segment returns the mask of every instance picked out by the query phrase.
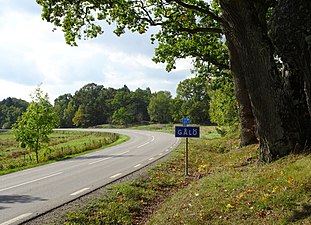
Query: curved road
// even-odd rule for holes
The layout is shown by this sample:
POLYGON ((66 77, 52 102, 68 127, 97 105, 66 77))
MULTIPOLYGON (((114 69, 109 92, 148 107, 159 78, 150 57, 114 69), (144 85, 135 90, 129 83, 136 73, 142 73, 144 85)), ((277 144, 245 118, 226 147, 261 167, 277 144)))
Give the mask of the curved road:
POLYGON ((132 130, 87 129, 87 131, 108 132, 118 133, 130 136, 130 140, 119 145, 75 158, 54 163, 6 175, 0 177, 0 225, 20 224, 22 222, 41 214, 111 182, 129 174, 154 161, 166 155, 181 142, 171 134, 156 132, 132 130))

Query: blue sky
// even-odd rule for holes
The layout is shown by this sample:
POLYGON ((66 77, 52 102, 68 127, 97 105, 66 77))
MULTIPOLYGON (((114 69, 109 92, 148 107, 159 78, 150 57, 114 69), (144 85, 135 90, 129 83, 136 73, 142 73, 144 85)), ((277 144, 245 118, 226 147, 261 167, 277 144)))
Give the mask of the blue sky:
POLYGON ((108 87, 119 88, 126 84, 132 90, 149 87, 153 92, 161 90, 168 90, 174 95, 179 82, 193 76, 190 72, 190 60, 180 60, 175 71, 167 73, 164 64, 156 64, 151 60, 155 46, 150 44, 149 35, 143 35, 128 33, 120 37, 114 35, 111 28, 106 27, 104 34, 96 39, 79 42, 79 47, 71 47, 65 44, 63 33, 59 30, 52 32, 53 25, 41 20, 41 7, 32 0, 0 0, 0 101, 8 97, 15 97, 30 101, 30 95, 41 82, 41 89, 48 94, 52 103, 60 94, 73 93, 86 84, 92 82, 108 87))

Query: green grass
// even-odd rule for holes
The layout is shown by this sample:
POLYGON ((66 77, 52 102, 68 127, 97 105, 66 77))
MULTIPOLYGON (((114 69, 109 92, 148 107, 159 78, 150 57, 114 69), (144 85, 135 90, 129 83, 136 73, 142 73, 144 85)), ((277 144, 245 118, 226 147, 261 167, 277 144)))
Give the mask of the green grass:
POLYGON ((175 132, 174 129, 174 124, 150 124, 152 125, 135 126, 129 128, 132 129, 143 130, 156 131, 169 133, 173 133, 175 132))
POLYGON ((42 148, 39 152, 39 163, 35 163, 35 157, 34 153, 19 147, 18 143, 14 139, 14 134, 10 131, 0 133, 0 175, 1 175, 49 163, 61 160, 78 156, 98 149, 102 149, 125 141, 129 138, 127 136, 109 133, 97 132, 66 131, 56 131, 51 134, 49 145, 42 148))
POLYGON ((175 150, 169 160, 159 164, 140 179, 110 187, 109 192, 78 211, 68 213, 64 224, 142 224, 147 218, 149 224, 187 224, 191 225, 204 224, 311 224, 311 155, 290 155, 272 163, 261 166, 257 166, 257 144, 243 148, 238 148, 239 143, 237 134, 222 138, 210 139, 214 136, 213 128, 202 127, 203 134, 201 139, 190 139, 189 150, 189 170, 190 174, 189 178, 184 176, 184 144, 175 150))

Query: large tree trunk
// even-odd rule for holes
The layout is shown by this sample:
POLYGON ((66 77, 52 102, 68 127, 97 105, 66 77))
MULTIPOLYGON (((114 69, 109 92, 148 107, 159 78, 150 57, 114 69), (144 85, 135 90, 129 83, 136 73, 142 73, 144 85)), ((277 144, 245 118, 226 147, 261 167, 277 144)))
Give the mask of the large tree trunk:
POLYGON ((310 89, 311 83, 311 0, 281 0, 274 9, 270 22, 270 34, 273 42, 276 47, 277 53, 281 58, 284 64, 284 71, 283 76, 286 81, 286 89, 293 100, 295 110, 298 116, 301 131, 301 136, 304 141, 304 145, 311 146, 311 124, 310 120, 311 110, 311 93, 310 89))
POLYGON ((244 76, 243 71, 241 67, 240 61, 234 47, 229 39, 227 43, 231 52, 230 56, 234 56, 234 60, 230 60, 230 67, 233 75, 235 87, 235 92, 238 104, 238 108, 240 120, 241 128, 241 140, 240 147, 246 146, 252 144, 258 143, 258 140, 256 136, 256 125, 248 92, 246 85, 244 76))
POLYGON ((260 147, 260 160, 269 162, 279 157, 289 154, 299 139, 299 134, 297 122, 292 114, 291 102, 286 94, 283 90, 281 81, 277 76, 272 54, 271 42, 267 36, 266 19, 266 9, 264 1, 232 0, 220 0, 223 13, 224 25, 224 30, 228 44, 230 55, 230 60, 233 62, 237 61, 241 66, 241 71, 232 73, 237 76, 243 76, 248 91, 257 125, 260 147))

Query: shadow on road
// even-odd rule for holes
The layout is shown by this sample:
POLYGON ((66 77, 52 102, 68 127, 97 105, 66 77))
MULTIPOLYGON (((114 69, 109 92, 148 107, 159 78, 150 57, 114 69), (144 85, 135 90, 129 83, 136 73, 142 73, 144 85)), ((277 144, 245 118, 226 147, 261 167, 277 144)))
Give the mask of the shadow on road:
MULTIPOLYGON (((44 199, 39 197, 35 197, 27 195, 0 195, 0 204, 3 203, 9 204, 18 203, 29 203, 37 201, 47 201, 47 199, 44 199)), ((0 210, 2 209, 0 205, 0 210)))

